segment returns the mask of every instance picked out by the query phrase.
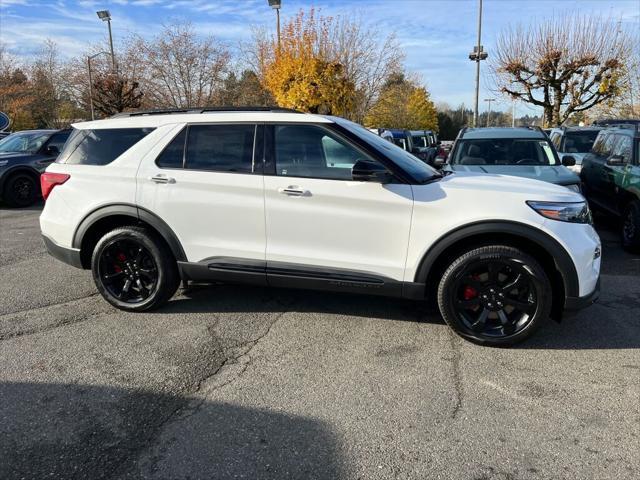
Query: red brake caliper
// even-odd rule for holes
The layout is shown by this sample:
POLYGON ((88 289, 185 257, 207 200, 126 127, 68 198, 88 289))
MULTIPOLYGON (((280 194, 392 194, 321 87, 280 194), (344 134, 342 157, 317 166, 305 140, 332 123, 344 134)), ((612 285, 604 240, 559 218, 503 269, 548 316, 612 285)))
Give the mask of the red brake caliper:
MULTIPOLYGON (((121 262, 125 262, 126 261, 126 257, 124 253, 118 253, 117 255, 117 259, 121 262)), ((116 273, 118 273, 122 271, 121 267, 119 265, 115 264, 114 265, 114 269, 116 273)))
POLYGON ((478 293, 477 290, 470 286, 465 286, 463 293, 464 300, 470 300, 476 297, 477 297, 478 293))

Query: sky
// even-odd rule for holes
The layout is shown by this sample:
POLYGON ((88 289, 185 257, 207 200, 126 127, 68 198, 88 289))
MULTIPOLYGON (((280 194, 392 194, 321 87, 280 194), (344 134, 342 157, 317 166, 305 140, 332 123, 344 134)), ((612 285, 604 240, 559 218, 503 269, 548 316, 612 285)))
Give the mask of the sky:
MULTIPOLYGON (((162 28, 162 24, 177 20, 189 20, 199 34, 212 35, 232 48, 251 38, 251 25, 275 28, 275 12, 269 8, 267 0, 155 0, 72 1, 0 0, 0 41, 7 45, 10 52, 24 58, 34 55, 46 39, 53 39, 64 56, 82 55, 90 46, 107 40, 107 26, 97 18, 95 11, 110 9, 115 43, 122 41, 132 33, 151 37, 162 28)), ((473 105, 475 82, 475 64, 467 58, 476 41, 478 0, 282 0, 282 19, 313 6, 325 15, 342 15, 353 16, 372 26, 382 39, 394 31, 406 56, 405 65, 408 70, 418 73, 435 102, 446 102, 452 106, 473 105)), ((483 0, 482 42, 490 56, 501 29, 520 22, 526 25, 546 18, 577 13, 612 16, 631 31, 640 32, 640 0, 483 0)), ((487 107, 484 98, 497 96, 490 89, 490 78, 481 75, 481 111, 487 107)), ((510 101, 499 98, 492 106, 492 110, 506 110, 511 108, 510 101)), ((538 113, 533 109, 519 104, 517 113, 521 115, 538 113)), ((486 71, 486 61, 481 66, 486 71)))

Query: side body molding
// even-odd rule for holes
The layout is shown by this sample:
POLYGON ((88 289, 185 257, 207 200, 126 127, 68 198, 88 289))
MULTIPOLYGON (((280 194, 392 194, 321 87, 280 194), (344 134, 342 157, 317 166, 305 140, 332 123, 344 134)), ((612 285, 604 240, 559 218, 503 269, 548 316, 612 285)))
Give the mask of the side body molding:
POLYGON ((97 209, 88 214, 80 223, 74 234, 72 247, 80 249, 85 235, 94 224, 102 219, 112 216, 119 215, 127 216, 146 223, 153 227, 162 236, 169 246, 177 261, 187 261, 186 255, 178 238, 170 227, 159 217, 146 209, 130 204, 123 203, 104 206, 97 209))
POLYGON ((441 254, 458 242, 473 236, 487 234, 506 234, 519 237, 523 239, 536 244, 550 254, 553 258, 555 265, 562 277, 566 295, 575 297, 579 296, 579 285, 577 272, 574 264, 569 254, 562 245, 549 235, 534 227, 521 223, 506 221, 489 221, 470 224, 448 233, 436 241, 426 253, 418 267, 414 281, 418 283, 425 283, 429 273, 441 254))

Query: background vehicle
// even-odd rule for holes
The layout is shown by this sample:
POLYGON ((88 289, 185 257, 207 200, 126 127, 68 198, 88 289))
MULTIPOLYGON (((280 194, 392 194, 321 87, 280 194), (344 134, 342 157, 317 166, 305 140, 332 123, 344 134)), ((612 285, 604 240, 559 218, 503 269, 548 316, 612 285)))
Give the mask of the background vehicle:
POLYGON ((578 174, 580 173, 583 157, 592 150, 591 149, 601 127, 561 127, 555 128, 551 131, 550 138, 556 149, 561 156, 565 154, 570 155, 575 158, 576 164, 567 168, 578 174))
POLYGON ((70 130, 31 130, 14 133, 0 140, 0 198, 9 205, 15 207, 29 206, 35 202, 39 194, 39 177, 48 165, 53 162, 62 149, 70 133, 70 130))
POLYGON ((57 161, 41 178, 46 205, 39 220, 45 244, 52 256, 78 267, 91 268, 96 286, 107 301, 123 310, 140 311, 158 307, 172 296, 181 280, 216 281, 375 294, 436 302, 447 323, 462 336, 476 342, 495 345, 511 344, 527 338, 551 316, 559 317, 564 309, 586 306, 598 295, 600 240, 590 224, 590 213, 583 197, 564 188, 531 180, 472 174, 445 175, 359 125, 339 118, 260 108, 249 111, 194 110, 187 113, 150 112, 118 115, 114 118, 78 124, 57 161))
POLYGON ((624 124, 617 128, 603 129, 599 133, 591 152, 584 157, 581 175, 585 197, 597 208, 613 214, 623 219, 621 232, 623 247, 636 250, 640 248, 640 142, 639 125, 624 124))
POLYGON ((385 129, 380 134, 381 137, 391 142, 420 159, 426 163, 432 165, 437 154, 438 148, 438 143, 436 133, 428 130, 419 130, 413 131, 401 129, 385 129))
POLYGON ((575 161, 570 155, 564 155, 562 163, 550 140, 540 129, 525 127, 507 128, 491 127, 489 128, 468 128, 462 129, 448 158, 446 169, 458 172, 466 171, 525 177, 565 186, 573 191, 580 192, 580 178, 565 167, 575 165, 575 161))
POLYGON ((593 122, 593 126, 604 126, 604 127, 624 124, 629 125, 640 125, 640 119, 617 119, 613 118, 611 119, 599 119, 593 122))

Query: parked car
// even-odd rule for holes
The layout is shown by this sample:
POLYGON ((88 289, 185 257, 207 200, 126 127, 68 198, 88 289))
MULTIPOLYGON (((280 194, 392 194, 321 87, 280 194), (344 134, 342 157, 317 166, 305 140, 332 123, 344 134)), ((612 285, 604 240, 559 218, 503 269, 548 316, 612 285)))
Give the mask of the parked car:
POLYGON ((640 119, 617 119, 613 118, 611 119, 599 119, 594 121, 593 124, 595 126, 599 126, 603 127, 619 125, 640 125, 640 119))
POLYGON ((44 241, 51 255, 74 266, 91 270, 99 293, 116 308, 138 312, 159 307, 173 295, 181 281, 220 281, 343 292, 355 292, 436 301, 446 322, 464 338, 490 345, 512 344, 527 338, 551 316, 590 304, 599 295, 600 241, 590 222, 590 212, 584 197, 567 189, 539 181, 466 173, 445 175, 356 123, 344 119, 273 109, 237 110, 204 109, 185 113, 156 112, 121 114, 109 119, 77 124, 63 152, 41 178, 46 203, 40 219, 44 241))
POLYGON ((556 149, 560 155, 570 154, 575 160, 576 164, 567 168, 579 175, 582 165, 582 161, 584 157, 591 149, 601 127, 558 127, 551 130, 550 138, 556 149))
POLYGON ((393 143, 408 152, 411 153, 421 160, 432 166, 437 152, 437 141, 432 131, 413 131, 402 129, 385 129, 380 134, 381 137, 393 143))
POLYGON ((636 250, 640 248, 640 125, 624 124, 618 128, 604 129, 600 131, 591 152, 584 157, 581 178, 583 182, 584 194, 592 205, 597 208, 622 218, 622 227, 621 234, 623 247, 636 250))
POLYGON ((53 162, 62 149, 70 133, 70 130, 29 130, 14 133, 0 140, 0 198, 9 205, 15 207, 23 207, 31 205, 36 201, 39 195, 39 177, 48 165, 53 162))
POLYGON ((446 170, 458 172, 477 172, 530 178, 564 186, 576 192, 580 192, 580 177, 566 168, 575 165, 575 160, 572 156, 564 155, 561 161, 552 143, 541 129, 534 127, 518 127, 512 128, 490 127, 488 128, 464 128, 460 132, 447 161, 446 170))

